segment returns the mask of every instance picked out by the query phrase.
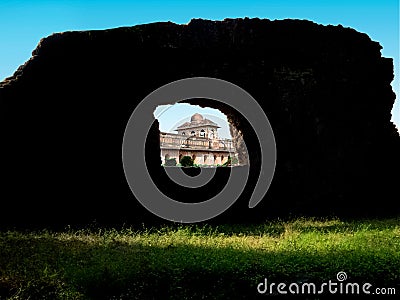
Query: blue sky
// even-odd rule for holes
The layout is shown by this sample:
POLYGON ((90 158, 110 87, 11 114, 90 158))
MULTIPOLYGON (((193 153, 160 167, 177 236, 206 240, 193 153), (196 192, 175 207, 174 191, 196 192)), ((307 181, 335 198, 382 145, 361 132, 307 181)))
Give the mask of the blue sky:
MULTIPOLYGON (((322 24, 341 24, 346 27, 351 27, 361 32, 367 33, 373 40, 380 42, 383 47, 382 54, 386 57, 391 57, 395 59, 395 80, 392 84, 393 88, 399 99, 400 94, 399 81, 399 0, 364 1, 340 0, 320 0, 316 1, 306 0, 299 1, 289 0, 240 1, 230 0, 218 0, 186 1, 182 0, 168 1, 157 1, 151 0, 142 2, 117 0, 113 1, 75 1, 71 0, 61 1, 38 0, 26 1, 22 0, 16 1, 1 0, 0 5, 0 80, 13 74, 15 70, 29 58, 40 39, 53 33, 71 30, 83 30, 111 28, 160 21, 170 21, 183 24, 187 23, 193 18, 201 18, 219 20, 226 18, 245 17, 255 17, 272 19, 283 19, 287 18, 306 19, 322 24)), ((400 102, 398 99, 392 112, 394 121, 400 129, 400 102)))
POLYGON ((169 132, 178 133, 174 131, 177 127, 185 122, 190 121, 192 115, 196 113, 202 114, 204 118, 210 119, 212 121, 218 124, 221 128, 218 129, 218 134, 220 138, 231 138, 227 117, 217 109, 207 108, 203 108, 199 106, 195 105, 191 105, 186 103, 178 103, 174 105, 166 105, 158 106, 153 115, 158 119, 159 123, 159 127, 160 131, 165 132, 169 132))

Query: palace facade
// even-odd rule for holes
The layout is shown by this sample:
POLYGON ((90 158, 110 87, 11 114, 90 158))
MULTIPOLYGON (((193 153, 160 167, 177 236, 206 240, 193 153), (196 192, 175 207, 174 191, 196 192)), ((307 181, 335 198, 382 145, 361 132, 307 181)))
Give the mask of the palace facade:
POLYGON ((230 158, 237 157, 237 155, 231 139, 222 139, 218 137, 218 129, 220 126, 210 120, 205 118, 200 114, 196 113, 191 118, 191 122, 186 122, 179 126, 174 130, 178 133, 167 133, 161 132, 160 137, 161 159, 164 165, 166 160, 175 158, 178 164, 183 156, 191 156, 195 164, 202 165, 221 165, 228 161, 229 156, 230 158))

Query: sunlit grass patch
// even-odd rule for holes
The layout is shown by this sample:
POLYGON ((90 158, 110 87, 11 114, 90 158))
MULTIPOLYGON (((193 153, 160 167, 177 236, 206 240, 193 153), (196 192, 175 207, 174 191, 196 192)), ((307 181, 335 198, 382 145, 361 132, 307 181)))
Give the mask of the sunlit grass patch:
POLYGON ((256 284, 265 277, 274 280, 298 281, 313 280, 317 282, 335 278, 337 272, 344 271, 354 280, 361 280, 398 286, 400 275, 400 219, 345 221, 337 219, 318 219, 304 218, 290 221, 278 220, 261 224, 233 225, 172 225, 161 227, 141 228, 74 230, 68 228, 62 232, 43 231, 29 232, 8 231, 0 233, 0 296, 16 299, 35 298, 63 299, 112 298, 142 299, 153 298, 187 299, 204 297, 219 298, 250 298, 256 296, 256 284))

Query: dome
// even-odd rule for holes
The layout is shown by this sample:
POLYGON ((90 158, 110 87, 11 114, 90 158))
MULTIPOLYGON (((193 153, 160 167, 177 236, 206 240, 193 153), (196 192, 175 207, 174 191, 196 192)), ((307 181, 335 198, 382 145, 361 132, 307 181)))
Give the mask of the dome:
POLYGON ((203 121, 203 116, 200 114, 197 113, 195 114, 191 117, 191 122, 197 122, 195 123, 203 121))

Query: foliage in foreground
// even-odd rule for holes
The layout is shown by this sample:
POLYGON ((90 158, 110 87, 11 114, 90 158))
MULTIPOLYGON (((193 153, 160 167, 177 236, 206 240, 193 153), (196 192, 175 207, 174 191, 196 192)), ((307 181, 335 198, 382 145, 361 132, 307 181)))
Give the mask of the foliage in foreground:
POLYGON ((194 165, 194 160, 189 156, 183 156, 180 161, 181 166, 186 167, 190 167, 194 165))
POLYGON ((278 221, 257 225, 229 225, 223 226, 173 225, 156 228, 109 230, 78 230, 27 232, 9 231, 0 233, 0 298, 23 299, 146 299, 253 298, 257 296, 256 287, 266 276, 270 281, 302 282, 306 281, 320 282, 336 278, 337 271, 345 271, 354 282, 369 282, 384 286, 397 286, 400 278, 400 219, 352 221, 304 219, 299 219, 287 222, 278 221))

